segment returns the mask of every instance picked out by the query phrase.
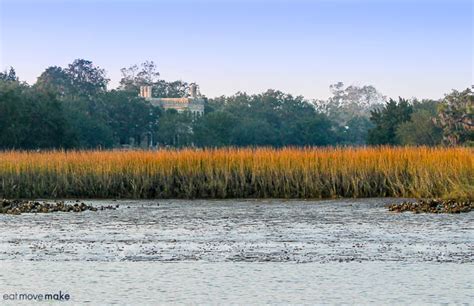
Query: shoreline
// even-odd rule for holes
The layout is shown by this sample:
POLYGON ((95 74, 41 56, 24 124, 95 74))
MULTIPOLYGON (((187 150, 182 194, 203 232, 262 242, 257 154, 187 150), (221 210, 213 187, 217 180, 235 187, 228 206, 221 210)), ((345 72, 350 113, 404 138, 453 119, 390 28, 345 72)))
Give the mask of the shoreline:
MULTIPOLYGON (((56 212, 73 213, 78 213, 88 211, 116 210, 120 204, 95 206, 84 203, 84 200, 73 200, 37 199, 33 200, 19 199, 0 199, 0 214, 13 215, 20 215, 24 213, 52 213, 56 212)), ((445 200, 439 199, 416 199, 396 198, 391 197, 387 198, 370 198, 373 199, 398 199, 397 203, 384 204, 387 211, 395 213, 411 212, 416 214, 420 213, 441 214, 450 214, 467 213, 474 210, 474 201, 449 199, 445 200)), ((354 198, 322 199, 284 199, 268 198, 265 199, 184 199, 189 201, 221 201, 225 200, 234 201, 243 201, 264 203, 273 201, 284 202, 298 201, 302 202, 333 201, 355 200, 354 198)), ((162 201, 183 200, 183 199, 95 199, 95 201, 109 201, 113 202, 124 201, 138 201, 142 200, 156 201, 159 206, 158 201, 162 201)))

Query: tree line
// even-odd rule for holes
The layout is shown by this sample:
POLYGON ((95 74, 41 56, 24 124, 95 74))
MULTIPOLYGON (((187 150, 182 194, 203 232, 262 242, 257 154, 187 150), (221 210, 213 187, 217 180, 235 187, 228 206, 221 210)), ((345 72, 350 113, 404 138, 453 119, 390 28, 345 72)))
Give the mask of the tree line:
POLYGON ((293 96, 277 90, 269 90, 263 93, 251 95, 239 92, 234 95, 205 99, 205 114, 197 118, 189 113, 179 113, 173 110, 165 111, 138 96, 139 86, 152 85, 154 97, 183 97, 189 94, 189 83, 181 81, 170 82, 162 80, 155 64, 148 62, 122 69, 122 78, 117 89, 107 90, 108 81, 105 71, 88 60, 78 59, 66 67, 48 67, 32 85, 20 81, 13 68, 0 73, 0 149, 49 149, 53 148, 74 149, 140 147, 176 147, 271 146, 275 147, 292 146, 369 145, 474 145, 474 98, 470 89, 459 91, 454 90, 439 100, 387 99, 372 86, 345 86, 342 82, 330 86, 331 96, 325 100, 308 100, 301 96, 293 96))

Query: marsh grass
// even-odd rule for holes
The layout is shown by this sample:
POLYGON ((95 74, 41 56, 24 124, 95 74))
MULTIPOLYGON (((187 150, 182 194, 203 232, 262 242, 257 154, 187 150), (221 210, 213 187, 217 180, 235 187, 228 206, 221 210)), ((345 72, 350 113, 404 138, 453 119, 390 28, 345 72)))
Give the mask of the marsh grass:
POLYGON ((195 149, 148 151, 68 151, 28 152, 10 151, 0 152, 0 197, 11 198, 232 198, 325 198, 348 197, 457 197, 474 198, 474 150, 467 148, 405 148, 377 147, 373 148, 293 148, 273 149, 269 148, 243 149, 232 148, 199 150, 195 149))

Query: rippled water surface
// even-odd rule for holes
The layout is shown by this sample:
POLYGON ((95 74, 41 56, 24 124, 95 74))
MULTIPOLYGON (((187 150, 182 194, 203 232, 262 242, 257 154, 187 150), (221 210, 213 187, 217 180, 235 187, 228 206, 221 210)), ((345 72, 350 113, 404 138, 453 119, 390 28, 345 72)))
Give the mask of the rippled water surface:
POLYGON ((474 250, 474 213, 456 215, 400 214, 387 212, 385 205, 389 202, 401 201, 392 199, 361 199, 357 200, 313 201, 254 200, 242 201, 182 201, 178 200, 146 201, 85 201, 94 205, 119 205, 118 209, 84 213, 26 214, 19 216, 0 215, 0 294, 19 291, 67 290, 76 302, 141 304, 160 302, 310 303, 315 302, 395 303, 420 302, 468 302, 473 300, 474 250))

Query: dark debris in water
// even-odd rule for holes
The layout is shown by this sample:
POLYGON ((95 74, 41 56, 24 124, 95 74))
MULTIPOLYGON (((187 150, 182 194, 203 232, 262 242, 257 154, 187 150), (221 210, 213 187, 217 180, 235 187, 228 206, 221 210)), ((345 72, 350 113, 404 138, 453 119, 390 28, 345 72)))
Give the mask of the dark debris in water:
POLYGON ((4 199, 0 201, 0 214, 19 215, 23 213, 42 213, 65 212, 77 212, 92 211, 103 210, 116 209, 120 205, 112 206, 112 205, 96 207, 77 201, 73 204, 68 204, 63 201, 49 202, 45 202, 25 200, 20 200, 16 199, 12 200, 4 199))
POLYGON ((470 200, 465 201, 449 200, 434 199, 430 199, 424 200, 422 199, 417 201, 405 201, 401 203, 396 204, 392 204, 388 206, 389 211, 400 213, 409 211, 415 213, 432 213, 436 214, 443 213, 456 214, 461 213, 465 213, 469 212, 474 209, 474 202, 470 200))

